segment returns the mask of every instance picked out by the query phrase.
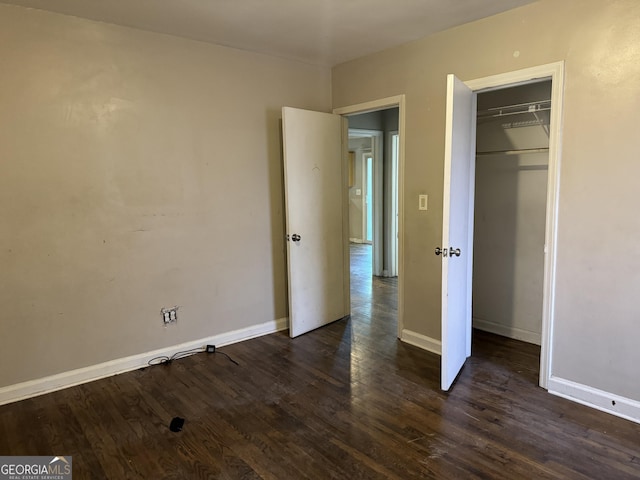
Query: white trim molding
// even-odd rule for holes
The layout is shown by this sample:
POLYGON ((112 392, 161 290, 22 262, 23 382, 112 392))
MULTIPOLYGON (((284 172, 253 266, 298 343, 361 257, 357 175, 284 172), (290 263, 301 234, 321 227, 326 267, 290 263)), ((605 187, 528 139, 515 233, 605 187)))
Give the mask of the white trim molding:
POLYGON ((170 356, 177 352, 203 347, 210 343, 219 347, 288 329, 288 318, 282 318, 276 320, 192 341, 102 363, 34 380, 24 382, 0 388, 0 405, 22 400, 111 376, 148 366, 148 362, 152 359, 161 356, 170 356))
POLYGON ((409 344, 439 355, 441 355, 442 348, 441 341, 432 338, 410 330, 404 329, 403 328, 400 340, 409 344))
POLYGON ((640 423, 640 402, 565 379, 553 376, 549 379, 548 386, 548 392, 555 395, 610 414, 632 421, 636 423, 640 423))
POLYGON ((392 96, 348 106, 334 108, 333 113, 337 115, 346 115, 367 113, 400 106, 404 104, 404 94, 392 96))

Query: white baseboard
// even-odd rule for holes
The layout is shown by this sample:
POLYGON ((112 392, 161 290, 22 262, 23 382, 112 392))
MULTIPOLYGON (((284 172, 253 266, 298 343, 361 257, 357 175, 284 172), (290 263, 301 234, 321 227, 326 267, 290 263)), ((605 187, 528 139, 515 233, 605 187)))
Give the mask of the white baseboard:
POLYGON ((114 360, 38 379, 0 388, 0 405, 9 403, 44 394, 144 367, 148 366, 148 362, 155 357, 164 356, 170 356, 177 352, 206 346, 210 343, 219 347, 239 342, 279 331, 288 328, 288 317, 276 320, 180 344, 156 350, 114 360))
POLYGON ((432 338, 409 330, 403 329, 400 340, 404 342, 415 346, 436 354, 441 355, 442 348, 441 347, 441 341, 432 338))
POLYGON ((532 343, 537 345, 541 345, 541 333, 534 332, 485 320, 473 317, 473 327, 485 331, 510 338, 523 341, 528 343, 532 343))
POLYGON ((604 391, 585 385, 553 376, 549 379, 547 392, 604 412, 632 421, 636 423, 640 423, 640 402, 604 391))

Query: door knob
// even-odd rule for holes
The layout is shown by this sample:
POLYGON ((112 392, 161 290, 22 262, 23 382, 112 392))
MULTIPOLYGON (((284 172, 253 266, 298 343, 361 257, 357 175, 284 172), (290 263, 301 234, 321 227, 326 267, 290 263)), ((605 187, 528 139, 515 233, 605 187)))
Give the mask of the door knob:
POLYGON ((455 248, 451 247, 449 250, 450 254, 450 256, 454 256, 454 255, 458 257, 461 255, 461 252, 460 248, 453 249, 455 248))
POLYGON ((301 236, 297 234, 293 234, 292 237, 291 237, 294 242, 297 242, 301 240, 301 236))
POLYGON ((435 255, 440 255, 442 253, 442 249, 440 247, 436 247, 435 250, 435 255))

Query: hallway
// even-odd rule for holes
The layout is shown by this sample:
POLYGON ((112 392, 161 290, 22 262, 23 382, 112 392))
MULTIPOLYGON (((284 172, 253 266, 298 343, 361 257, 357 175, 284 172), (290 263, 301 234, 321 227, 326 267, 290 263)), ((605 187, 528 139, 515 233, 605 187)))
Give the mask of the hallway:
POLYGON ((352 316, 354 311, 370 321, 374 307, 390 315, 385 324, 393 323, 397 331, 397 277, 389 278, 372 276, 372 244, 350 244, 351 262, 351 294, 352 316))

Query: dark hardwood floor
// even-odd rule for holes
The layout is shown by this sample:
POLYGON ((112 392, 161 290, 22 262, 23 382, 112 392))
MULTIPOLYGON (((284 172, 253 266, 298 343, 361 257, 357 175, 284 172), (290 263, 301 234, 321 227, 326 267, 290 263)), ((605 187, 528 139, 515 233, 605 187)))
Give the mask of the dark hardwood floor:
MULTIPOLYGON (((151 367, 0 407, 0 455, 73 455, 74 479, 409 479, 414 478, 481 479, 619 479, 640 478, 640 425, 552 396, 537 386, 539 350, 536 346, 476 331, 473 353, 450 394, 439 390, 439 357, 396 340, 396 284, 394 279, 370 279, 369 273, 354 273, 351 317, 292 340, 283 332, 220 348, 240 364, 235 366, 224 355, 202 353, 162 366, 151 367), (186 418, 183 430, 175 434, 167 427, 174 416, 186 418)), ((362 267, 369 260, 367 247, 355 246, 352 259, 362 267)))

